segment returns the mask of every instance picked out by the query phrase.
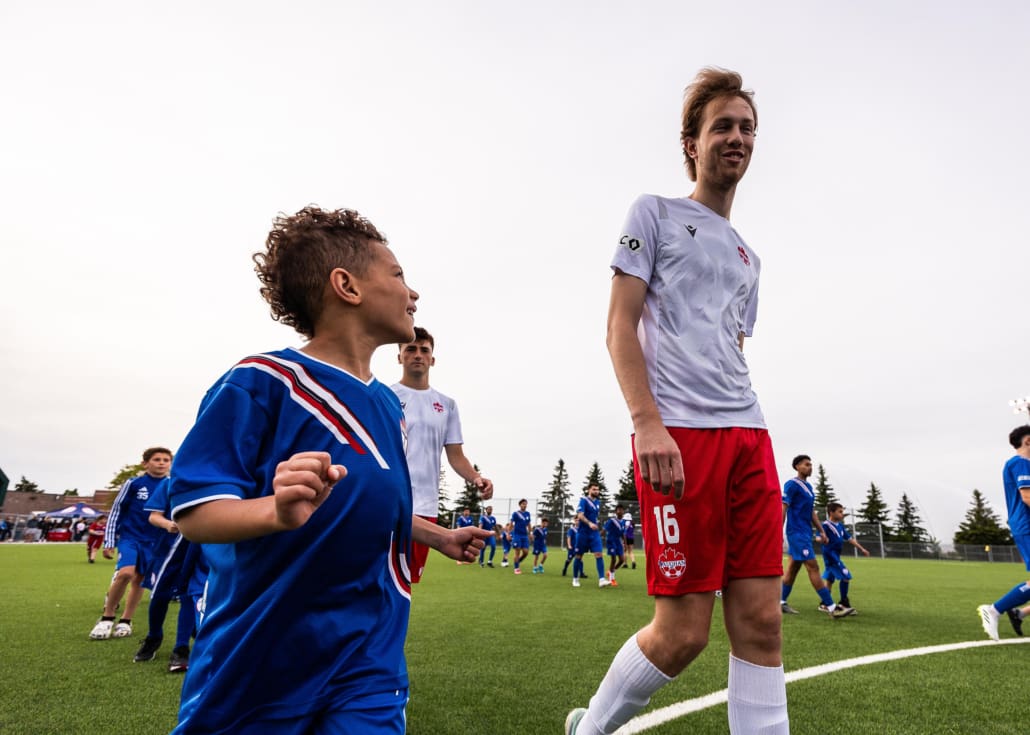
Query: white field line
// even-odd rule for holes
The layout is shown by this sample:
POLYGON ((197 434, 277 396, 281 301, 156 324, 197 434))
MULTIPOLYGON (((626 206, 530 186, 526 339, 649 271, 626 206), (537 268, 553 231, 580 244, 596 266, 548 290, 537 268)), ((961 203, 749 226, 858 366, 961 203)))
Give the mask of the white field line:
MULTIPOLYGON (((988 639, 891 651, 837 661, 788 672, 785 677, 787 683, 803 680, 850 668, 924 655, 988 646, 1030 643, 1030 638, 1012 638, 996 642, 988 639)), ((695 712, 726 703, 728 690, 724 689, 704 696, 677 703, 636 717, 616 731, 615 735, 631 735, 644 732, 665 723, 695 712)))

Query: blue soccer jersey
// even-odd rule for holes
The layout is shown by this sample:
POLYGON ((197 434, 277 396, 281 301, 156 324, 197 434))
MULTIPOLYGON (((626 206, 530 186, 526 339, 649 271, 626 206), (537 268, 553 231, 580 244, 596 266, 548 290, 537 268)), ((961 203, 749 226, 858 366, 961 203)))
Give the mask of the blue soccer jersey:
MULTIPOLYGON (((581 513, 588 521, 597 525, 598 521, 600 509, 600 499, 594 500, 587 496, 580 498, 577 510, 577 515, 581 513)), ((580 529, 589 529, 588 523, 580 519, 578 525, 580 529)))
POLYGON ((167 533, 149 523, 149 511, 145 509, 147 502, 160 486, 168 483, 168 478, 154 478, 147 473, 124 482, 113 502, 105 533, 104 546, 110 548, 117 546, 120 540, 135 542, 146 549, 162 536, 167 533))
POLYGON ((497 523, 496 516, 484 514, 480 516, 479 528, 491 532, 495 530, 497 523))
POLYGON ((606 549, 609 556, 622 556, 624 552, 623 542, 624 530, 621 521, 611 516, 605 523, 604 528, 606 536, 606 549))
POLYGON ((463 515, 458 515, 456 522, 456 527, 461 528, 470 527, 474 525, 474 520, 471 515, 467 516, 463 515))
POLYGON ((204 556, 210 567, 201 625, 182 692, 179 733, 232 733, 259 719, 300 717, 330 710, 351 699, 406 691, 408 680, 403 650, 410 607, 410 577, 405 560, 411 544, 412 498, 402 439, 402 411, 394 392, 374 378, 366 382, 293 349, 245 358, 221 378, 205 395, 196 424, 184 441, 176 459, 170 492, 174 518, 194 506, 216 500, 250 499, 273 495, 272 483, 278 463, 299 452, 324 451, 349 471, 302 527, 239 542, 204 545, 204 556))
POLYGON ((823 532, 827 536, 828 542, 822 546, 822 553, 824 560, 827 564, 840 564, 844 543, 850 540, 852 536, 846 527, 844 523, 834 523, 828 520, 822 523, 823 532))
MULTIPOLYGON (((1030 536, 1030 508, 1023 502, 1020 490, 1030 490, 1030 460, 1021 456, 1017 455, 1007 461, 1003 473, 1003 478, 1008 516, 1008 522, 1013 536, 1030 536)), ((1030 564, 1030 560, 1026 560, 1026 564, 1030 564)))
POLYGON ((513 536, 523 536, 528 538, 531 525, 531 515, 528 510, 524 511, 519 510, 514 512, 511 519, 513 526, 513 536))
POLYGON ((811 484, 798 478, 792 478, 785 483, 783 490, 782 500, 786 507, 786 533, 788 537, 805 537, 811 540, 813 527, 812 522, 815 496, 811 484))
POLYGON ((533 554, 539 554, 546 553, 547 547, 547 529, 542 526, 538 526, 532 529, 533 554))

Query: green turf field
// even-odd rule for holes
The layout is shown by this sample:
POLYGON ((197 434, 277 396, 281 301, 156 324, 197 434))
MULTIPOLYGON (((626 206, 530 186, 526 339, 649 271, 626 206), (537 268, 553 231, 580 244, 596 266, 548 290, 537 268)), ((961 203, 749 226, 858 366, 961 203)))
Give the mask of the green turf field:
MULTIPOLYGON (((544 575, 513 575, 510 569, 460 566, 433 555, 424 582, 415 588, 408 651, 412 698, 408 710, 410 735, 482 735, 486 733, 559 734, 567 710, 586 703, 616 650, 631 633, 648 620, 653 606, 645 592, 643 569, 619 572, 620 588, 598 590, 594 572, 579 590, 560 574, 563 555, 554 554, 544 575)), ((146 601, 140 606, 132 639, 97 642, 88 640, 114 565, 109 560, 87 565, 82 544, 2 544, 0 552, 3 585, 0 602, 0 734, 9 735, 52 733, 164 733, 174 726, 180 678, 165 671, 175 619, 174 605, 166 623, 166 644, 152 663, 134 664, 131 660, 146 628, 146 601)), ((1030 651, 1022 645, 992 645, 856 667, 787 684, 793 734, 904 735, 1023 732, 1021 671, 1030 651)), ((985 639, 974 607, 993 600, 1027 575, 1020 564, 860 559, 850 564, 856 578, 850 597, 860 614, 835 622, 815 610, 819 599, 800 577, 790 601, 803 614, 784 619, 784 652, 787 671, 893 650, 985 639)), ((709 647, 682 677, 656 695, 648 711, 725 689, 728 646, 721 624, 715 624, 709 647)), ((727 732, 725 704, 697 712, 647 731, 659 735, 727 732)), ((1006 619, 1001 621, 1002 640, 1015 638, 1006 619)))

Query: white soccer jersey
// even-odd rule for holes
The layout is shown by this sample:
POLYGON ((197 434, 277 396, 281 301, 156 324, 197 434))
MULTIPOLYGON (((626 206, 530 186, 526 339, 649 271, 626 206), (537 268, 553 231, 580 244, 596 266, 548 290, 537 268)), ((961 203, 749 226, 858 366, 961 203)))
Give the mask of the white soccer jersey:
POLYGON ((726 219, 689 198, 674 199, 644 194, 632 205, 611 267, 647 282, 648 288, 638 334, 643 350, 650 388, 665 426, 694 428, 765 427, 765 421, 750 382, 746 361, 738 345, 739 333, 750 336, 756 319, 760 261, 726 219))
POLYGON ((413 511, 416 515, 436 517, 438 513, 439 481, 441 466, 441 454, 445 445, 454 444, 463 444, 459 413, 455 401, 434 389, 416 390, 398 383, 390 386, 400 400, 404 414, 407 434, 406 456, 412 483, 413 511))

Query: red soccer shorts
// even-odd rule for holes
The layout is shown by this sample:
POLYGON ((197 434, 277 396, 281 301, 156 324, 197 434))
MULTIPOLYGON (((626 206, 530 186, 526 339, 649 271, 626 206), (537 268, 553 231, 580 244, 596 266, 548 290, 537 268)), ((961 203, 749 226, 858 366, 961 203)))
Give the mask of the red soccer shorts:
MULTIPOLYGON (((408 564, 412 584, 420 582, 428 557, 430 547, 416 542, 412 542, 412 555, 408 564)), ((435 524, 437 520, 437 517, 421 516, 417 516, 435 524)))
POLYGON ((634 445, 633 454, 635 479, 639 501, 649 595, 677 596, 722 589, 729 579, 782 576, 782 508, 780 488, 771 443, 767 430, 736 427, 713 429, 667 428, 681 451, 685 480, 684 494, 678 501, 673 494, 663 495, 642 482, 634 445))

